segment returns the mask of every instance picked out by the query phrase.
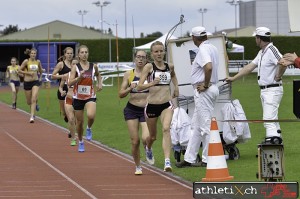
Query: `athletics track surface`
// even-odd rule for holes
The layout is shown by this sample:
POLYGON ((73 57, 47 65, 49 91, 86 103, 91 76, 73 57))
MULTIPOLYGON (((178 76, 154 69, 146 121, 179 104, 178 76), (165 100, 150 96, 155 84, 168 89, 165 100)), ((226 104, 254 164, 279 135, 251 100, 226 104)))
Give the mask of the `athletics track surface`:
POLYGON ((86 153, 79 153, 76 147, 71 147, 66 134, 67 130, 42 119, 37 118, 34 124, 29 124, 29 115, 21 110, 14 110, 9 106, 0 102, 0 133, 1 137, 0 142, 0 198, 53 198, 57 199, 66 198, 70 198, 129 199, 141 198, 144 199, 186 199, 193 198, 192 189, 192 184, 186 182, 171 174, 165 173, 160 169, 144 164, 142 176, 135 176, 133 171, 134 165, 133 160, 129 156, 108 148, 97 142, 89 142, 85 140, 86 153))

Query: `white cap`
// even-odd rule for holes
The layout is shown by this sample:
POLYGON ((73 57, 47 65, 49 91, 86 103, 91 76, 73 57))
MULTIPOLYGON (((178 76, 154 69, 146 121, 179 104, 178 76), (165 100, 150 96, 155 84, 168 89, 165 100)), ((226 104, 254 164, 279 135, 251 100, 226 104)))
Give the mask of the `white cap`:
POLYGON ((204 27, 198 26, 193 28, 192 27, 192 31, 190 35, 191 36, 203 36, 207 35, 207 33, 204 27))
POLYGON ((271 36, 270 29, 265 27, 260 27, 256 28, 256 29, 252 36, 261 36, 270 37, 271 36))

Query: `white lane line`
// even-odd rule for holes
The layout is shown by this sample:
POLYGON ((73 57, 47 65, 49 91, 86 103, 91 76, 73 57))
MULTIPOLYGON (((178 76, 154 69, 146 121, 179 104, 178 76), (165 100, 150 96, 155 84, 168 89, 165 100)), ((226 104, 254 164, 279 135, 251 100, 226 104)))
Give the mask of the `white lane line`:
MULTIPOLYGON (((127 154, 117 150, 110 148, 109 147, 104 145, 99 142, 92 140, 84 143, 88 143, 109 153, 125 160, 131 163, 134 163, 131 156, 127 154)), ((145 168, 146 169, 156 174, 173 182, 191 190, 193 190, 193 189, 192 185, 188 185, 179 181, 180 180, 173 179, 177 177, 175 175, 174 178, 168 177, 167 175, 160 173, 162 172, 157 171, 158 169, 153 166, 147 165, 149 164, 143 163, 141 162, 145 168)), ((64 130, 66 131, 61 133, 65 133, 69 130, 56 124, 52 122, 39 117, 35 117, 49 125, 51 125, 60 129, 64 130)), ((20 109, 17 110, 25 114, 29 114, 28 113, 20 109)))
POLYGON ((24 148, 34 155, 36 157, 46 164, 48 166, 51 168, 64 178, 75 186, 83 192, 90 197, 94 199, 97 199, 97 197, 92 194, 77 183, 62 172, 51 164, 44 159, 40 156, 25 145, 13 136, 10 134, 4 129, 3 129, 6 134, 15 141, 19 144, 24 148))
MULTIPOLYGON (((116 156, 129 162, 134 163, 130 158, 129 160, 129 155, 127 154, 123 154, 122 152, 112 149, 108 148, 110 147, 101 146, 102 144, 95 142, 97 141, 94 141, 90 142, 85 142, 94 146, 112 154, 116 156)), ((182 186, 191 190, 193 189, 192 187, 178 181, 159 172, 154 169, 150 168, 148 165, 144 164, 142 165, 146 166, 145 168, 150 171, 157 174, 158 175, 169 180, 182 186)))

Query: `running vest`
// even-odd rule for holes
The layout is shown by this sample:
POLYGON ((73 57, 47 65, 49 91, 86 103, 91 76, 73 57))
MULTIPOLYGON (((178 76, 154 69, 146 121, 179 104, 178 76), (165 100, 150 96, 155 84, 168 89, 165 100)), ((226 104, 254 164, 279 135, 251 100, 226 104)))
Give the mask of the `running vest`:
MULTIPOLYGON (((62 69, 57 73, 60 75, 62 75, 70 72, 72 70, 64 63, 66 62, 62 61, 63 62, 63 66, 62 69)), ((62 81, 60 80, 62 79, 58 79, 58 82, 62 81)))
POLYGON ((16 66, 9 65, 11 66, 8 66, 9 73, 12 74, 17 74, 18 73, 19 65, 14 65, 16 66))
MULTIPOLYGON (((95 71, 93 63, 89 63, 89 69, 85 71, 84 75, 83 73, 83 78, 77 83, 74 86, 74 91, 73 89, 74 94, 73 97, 74 99, 85 100, 92 98, 96 98, 96 94, 94 90, 93 80, 94 78, 95 71)), ((80 74, 80 70, 81 72, 83 69, 79 62, 76 66, 77 78, 80 74)))
POLYGON ((38 68, 39 64, 39 61, 35 60, 36 61, 32 61, 29 59, 27 63, 27 71, 30 72, 36 72, 39 70, 39 66, 38 68))
MULTIPOLYGON (((128 87, 132 86, 130 85, 134 83, 137 85, 140 79, 140 78, 135 76, 134 74, 134 70, 133 68, 130 72, 130 75, 128 81, 128 87)), ((135 90, 137 89, 133 89, 129 92, 132 93, 148 93, 149 91, 149 89, 147 89, 140 91, 135 90)), ((149 83, 148 82, 147 79, 144 83, 145 84, 149 83)))
POLYGON ((152 63, 153 67, 153 71, 149 74, 148 78, 148 82, 152 82, 155 78, 155 77, 159 77, 160 79, 159 83, 154 86, 162 86, 169 85, 171 81, 171 74, 170 69, 167 63, 164 63, 165 67, 166 68, 162 70, 158 69, 154 62, 152 63))

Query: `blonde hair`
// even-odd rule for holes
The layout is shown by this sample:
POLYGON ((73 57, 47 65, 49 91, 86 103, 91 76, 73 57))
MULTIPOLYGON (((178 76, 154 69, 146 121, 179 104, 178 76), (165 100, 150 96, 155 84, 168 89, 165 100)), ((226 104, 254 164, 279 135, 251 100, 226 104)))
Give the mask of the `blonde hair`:
POLYGON ((152 52, 153 45, 154 46, 159 45, 163 46, 164 49, 164 44, 162 42, 158 41, 157 41, 153 43, 152 43, 150 48, 152 52))
POLYGON ((33 51, 37 52, 38 51, 34 48, 30 48, 32 49, 27 49, 23 52, 25 53, 23 54, 30 55, 31 52, 33 51))
POLYGON ((73 48, 69 47, 67 47, 63 50, 64 53, 65 54, 61 56, 56 60, 60 61, 64 61, 66 59, 65 55, 67 51, 68 50, 72 50, 73 54, 74 52, 73 48))
POLYGON ((78 60, 80 60, 79 53, 82 48, 86 48, 89 53, 89 50, 87 46, 85 45, 80 45, 77 51, 77 56, 78 60))
POLYGON ((79 55, 80 50, 83 48, 87 48, 88 52, 89 51, 88 47, 85 45, 80 45, 77 52, 79 55))

